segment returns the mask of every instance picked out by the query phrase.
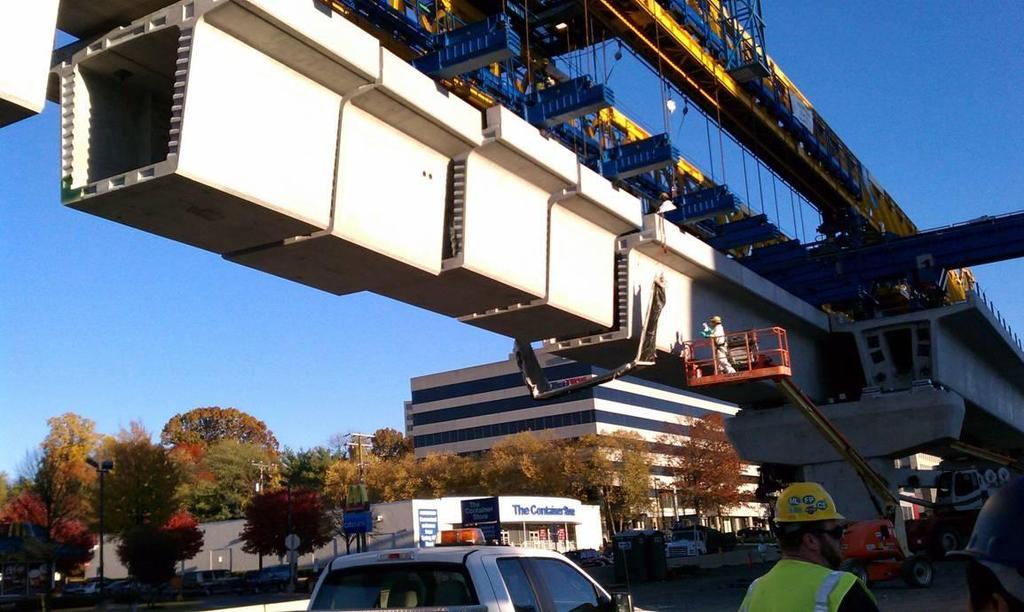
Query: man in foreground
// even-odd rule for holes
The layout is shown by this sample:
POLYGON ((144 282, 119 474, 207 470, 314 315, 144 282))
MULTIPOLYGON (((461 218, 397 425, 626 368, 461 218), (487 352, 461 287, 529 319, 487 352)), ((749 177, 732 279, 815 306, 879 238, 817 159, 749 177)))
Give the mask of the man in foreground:
POLYGON ((792 484, 782 491, 776 503, 775 512, 775 528, 783 558, 765 575, 755 580, 750 586, 740 608, 742 612, 879 612, 874 598, 864 583, 851 573, 838 570, 842 557, 841 544, 844 531, 845 518, 837 510, 831 497, 819 483, 801 482, 792 484))

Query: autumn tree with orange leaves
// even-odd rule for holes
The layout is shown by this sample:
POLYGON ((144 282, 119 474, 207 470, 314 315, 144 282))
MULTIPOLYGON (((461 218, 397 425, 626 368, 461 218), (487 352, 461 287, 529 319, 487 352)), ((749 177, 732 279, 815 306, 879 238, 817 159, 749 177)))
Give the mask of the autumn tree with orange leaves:
POLYGON ((675 477, 675 485, 679 502, 683 508, 693 509, 697 515, 720 514, 723 509, 732 507, 746 500, 740 488, 744 481, 742 462, 725 433, 723 416, 714 412, 690 423, 688 436, 667 436, 661 440, 670 455, 670 467, 675 477))

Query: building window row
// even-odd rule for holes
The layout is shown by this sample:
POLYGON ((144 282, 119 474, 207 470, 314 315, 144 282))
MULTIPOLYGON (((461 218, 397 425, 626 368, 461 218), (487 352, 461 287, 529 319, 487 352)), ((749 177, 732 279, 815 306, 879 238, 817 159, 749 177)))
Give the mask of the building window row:
MULTIPOLYGON (((453 421, 460 419, 498 414, 539 407, 552 406, 565 403, 585 400, 593 398, 593 390, 589 389, 547 401, 538 401, 527 395, 469 404, 412 414, 413 425, 423 425, 453 421)), ((522 380, 520 376, 520 385, 522 380)))
POLYGON ((486 438, 511 435, 526 431, 536 431, 590 423, 594 423, 596 419, 595 410, 585 410, 528 419, 484 425, 475 427, 414 436, 414 444, 416 448, 455 443, 486 438))

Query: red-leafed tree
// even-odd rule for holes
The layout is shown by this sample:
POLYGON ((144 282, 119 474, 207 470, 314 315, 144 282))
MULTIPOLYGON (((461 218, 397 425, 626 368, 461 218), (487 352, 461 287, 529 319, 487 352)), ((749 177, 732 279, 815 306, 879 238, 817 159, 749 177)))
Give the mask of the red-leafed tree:
POLYGON ((240 536, 244 543, 243 550, 254 554, 284 556, 286 552, 285 539, 289 533, 294 533, 300 537, 299 554, 308 553, 330 541, 330 524, 317 491, 303 489, 293 490, 278 489, 255 496, 246 510, 246 521, 240 536), (289 505, 291 509, 291 531, 289 532, 289 505))
POLYGON ((198 522, 188 511, 180 510, 172 515, 161 529, 171 537, 175 544, 175 561, 183 561, 192 558, 202 549, 204 538, 202 531, 198 527, 198 522))
POLYGON ((47 535, 48 541, 35 543, 36 552, 44 558, 52 559, 57 570, 66 574, 74 572, 91 559, 92 555, 91 549, 96 544, 96 538, 81 520, 66 518, 59 518, 50 523, 45 503, 33 490, 24 489, 0 510, 0 522, 16 522, 33 524, 48 529, 47 535))
POLYGON ((176 551, 176 540, 169 532, 150 524, 143 524, 129 528, 120 534, 116 551, 119 558, 127 567, 131 576, 136 580, 145 584, 159 584, 172 578, 175 573, 176 551))

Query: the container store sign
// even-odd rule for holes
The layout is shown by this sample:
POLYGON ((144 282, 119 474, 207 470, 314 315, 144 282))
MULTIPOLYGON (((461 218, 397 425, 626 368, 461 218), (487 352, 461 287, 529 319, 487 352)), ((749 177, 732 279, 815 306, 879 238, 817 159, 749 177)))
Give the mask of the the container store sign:
POLYGON ((436 545, 439 528, 438 513, 437 509, 420 508, 417 513, 418 527, 418 543, 419 547, 431 547, 436 545))
POLYGON ((504 519, 511 522, 573 523, 580 523, 581 504, 577 500, 563 499, 519 497, 502 497, 501 502, 501 514, 504 519))
POLYGON ((484 536, 488 541, 500 539, 500 515, 499 502, 497 497, 485 498, 461 500, 462 526, 467 527, 479 527, 483 532, 484 536))

